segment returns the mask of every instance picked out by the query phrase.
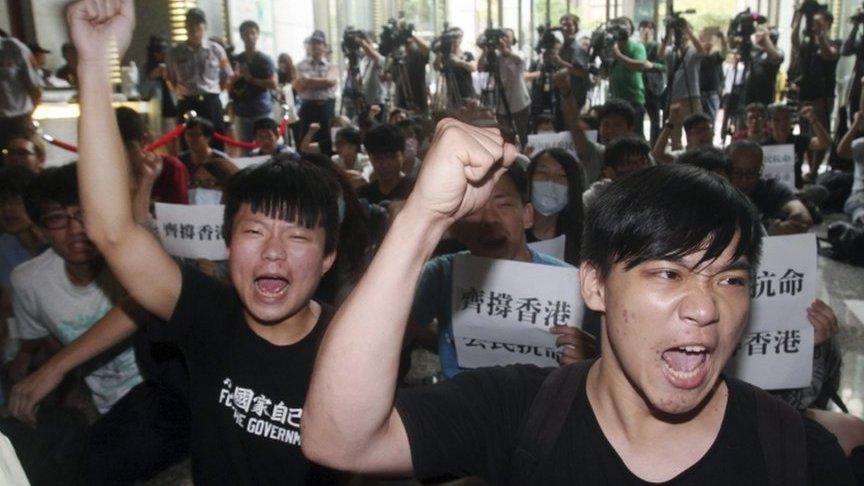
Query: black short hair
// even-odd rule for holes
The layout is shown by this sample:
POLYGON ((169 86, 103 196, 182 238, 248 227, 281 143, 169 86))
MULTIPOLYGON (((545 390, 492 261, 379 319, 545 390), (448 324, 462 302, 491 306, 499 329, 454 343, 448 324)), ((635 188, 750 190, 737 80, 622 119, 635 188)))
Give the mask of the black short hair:
POLYGON ((140 142, 144 140, 148 134, 148 130, 142 118, 137 111, 128 107, 116 107, 115 112, 116 120, 118 125, 122 141, 127 147, 134 142, 140 142))
POLYGON ((731 165, 731 160, 734 156, 734 154, 740 151, 748 151, 754 153, 758 153, 762 158, 764 154, 761 145, 756 142, 751 140, 744 139, 742 140, 737 140, 726 147, 726 154, 729 159, 731 165))
POLYGON ((370 154, 404 152, 405 148, 405 139, 401 132, 396 126, 389 124, 380 124, 370 129, 366 134, 363 141, 366 151, 370 154))
POLYGON ((571 18, 573 19, 575 24, 579 24, 581 20, 579 16, 573 13, 568 12, 560 16, 559 20, 559 24, 563 22, 565 18, 571 18))
POLYGON ((252 20, 246 20, 241 23, 239 27, 239 31, 241 35, 248 29, 253 28, 258 32, 260 33, 260 28, 257 22, 256 22, 252 20))
POLYGON ((62 166, 48 168, 39 173, 30 183, 25 190, 24 198, 25 208, 31 221, 40 224, 43 213, 43 208, 46 203, 54 202, 63 207, 80 205, 77 174, 77 164, 73 162, 62 166))
POLYGON ((713 124, 713 119, 708 115, 704 113, 700 112, 689 115, 685 118, 683 122, 683 127, 685 131, 689 131, 699 124, 704 123, 708 124, 709 126, 713 124))
POLYGON ((362 138, 360 132, 356 129, 352 127, 346 127, 337 131, 335 137, 335 141, 341 141, 357 147, 359 151, 362 144, 362 138))
POLYGON ((279 136, 279 126, 276 121, 268 117, 257 118, 253 123, 253 133, 256 133, 260 130, 268 130, 279 136))
POLYGON ((210 138, 215 130, 214 124, 208 119, 201 117, 196 116, 189 119, 185 124, 186 130, 190 130, 195 128, 199 128, 202 134, 206 137, 210 138))
POLYGON ((746 196, 739 191, 725 178, 692 166, 668 164, 648 168, 615 181, 600 194, 596 202, 588 207, 583 235, 581 256, 583 261, 596 265, 603 277, 607 277, 614 264, 623 263, 628 270, 648 260, 679 258, 701 250, 705 252, 699 264, 718 258, 739 234, 733 258, 746 257, 753 270, 757 267, 760 259, 762 235, 760 223, 755 209, 746 196))
POLYGON ((18 197, 23 197, 30 183, 36 178, 36 174, 27 168, 19 166, 0 167, 0 201, 4 201, 18 197))
POLYGON ((767 117, 767 109, 765 104, 758 102, 754 102, 749 104, 745 108, 745 113, 752 111, 759 111, 762 115, 767 117))
POLYGON ((325 252, 329 254, 335 250, 339 237, 338 198, 341 190, 333 175, 305 160, 293 160, 289 154, 280 154, 267 162, 244 169, 229 179, 223 194, 223 200, 225 205, 222 232, 226 244, 230 244, 234 219, 242 204, 249 204, 253 212, 262 213, 271 218, 293 222, 306 228, 323 227, 326 236, 325 243, 325 252))
POLYGON ((522 202, 524 204, 530 201, 528 193, 528 180, 526 171, 517 164, 513 164, 505 171, 504 176, 508 177, 515 186, 522 202))
POLYGON ((704 147, 696 149, 689 150, 681 154, 676 158, 675 162, 679 164, 695 166, 713 172, 717 172, 729 175, 731 167, 729 159, 722 149, 715 147, 704 147))
POLYGON ((190 24, 198 25, 207 23, 205 13, 199 8, 191 8, 186 11, 185 18, 185 23, 190 24))
POLYGON ((643 20, 639 23, 638 27, 639 29, 646 28, 651 28, 652 30, 656 30, 656 25, 653 21, 649 20, 643 20))
POLYGON ((616 167, 628 157, 632 155, 642 155, 648 158, 651 151, 651 148, 647 141, 637 137, 628 135, 616 139, 607 146, 603 156, 603 165, 606 167, 616 167))
POLYGON ((608 101, 601 107, 598 121, 600 121, 607 116, 616 115, 623 117, 628 126, 633 127, 635 123, 635 112, 632 106, 623 100, 614 99, 608 101))
POLYGON ((783 103, 775 103, 768 106, 767 110, 768 118, 770 119, 774 117, 777 113, 782 112, 788 113, 791 116, 794 111, 792 107, 783 103))

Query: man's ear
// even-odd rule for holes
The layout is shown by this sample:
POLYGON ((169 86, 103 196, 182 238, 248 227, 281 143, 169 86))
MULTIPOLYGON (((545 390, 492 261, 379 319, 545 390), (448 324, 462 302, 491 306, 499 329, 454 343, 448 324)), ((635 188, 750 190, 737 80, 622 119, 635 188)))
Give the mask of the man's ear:
POLYGON ((335 262, 337 255, 337 250, 334 250, 325 256, 322 262, 322 273, 321 271, 322 276, 326 274, 332 267, 335 262))
POLYGON ((529 202, 523 205, 523 229, 527 230, 534 227, 534 209, 532 203, 529 202))
POLYGON ((580 288, 583 300, 588 308, 597 312, 605 312, 605 282, 597 265, 591 262, 583 262, 580 266, 579 270, 580 274, 580 288))

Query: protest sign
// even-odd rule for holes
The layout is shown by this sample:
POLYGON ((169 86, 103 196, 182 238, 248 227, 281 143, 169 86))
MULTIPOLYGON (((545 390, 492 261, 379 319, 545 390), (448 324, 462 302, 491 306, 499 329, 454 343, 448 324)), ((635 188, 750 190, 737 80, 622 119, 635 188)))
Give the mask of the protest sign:
POLYGON ((554 148, 561 148, 565 150, 578 160, 576 148, 569 131, 563 132, 549 132, 529 135, 527 145, 533 148, 533 154, 536 154, 543 150, 554 148))
POLYGON ((271 159, 273 157, 269 155, 263 155, 261 156, 232 158, 231 161, 238 169, 242 169, 265 162, 271 159))
POLYGON ((793 191, 796 191, 795 184, 795 159, 794 146, 791 144, 762 146, 763 154, 763 171, 762 176, 765 178, 774 179, 788 187, 793 191))
POLYGON ((521 363, 534 364, 540 366, 558 366, 558 351, 555 344, 555 336, 549 332, 552 325, 564 325, 577 327, 582 323, 584 307, 580 295, 578 269, 476 257, 469 255, 458 255, 454 257, 452 299, 452 324, 458 363, 461 367, 470 368, 521 363))
POLYGON ((784 389, 805 387, 811 383, 814 334, 812 325, 808 320, 806 310, 816 297, 818 276, 817 269, 817 245, 815 234, 767 237, 763 241, 762 260, 755 279, 751 283, 751 298, 750 319, 735 353, 725 369, 730 375, 765 389, 784 389))
POLYGON ((215 261, 227 259, 227 250, 222 235, 222 227, 224 206, 218 205, 195 205, 197 206, 156 203, 155 207, 157 224, 163 246, 170 255, 185 258, 202 258, 215 261))
POLYGON ((566 235, 562 235, 555 238, 533 242, 528 244, 527 246, 534 251, 548 255, 563 261, 564 259, 566 244, 566 235))

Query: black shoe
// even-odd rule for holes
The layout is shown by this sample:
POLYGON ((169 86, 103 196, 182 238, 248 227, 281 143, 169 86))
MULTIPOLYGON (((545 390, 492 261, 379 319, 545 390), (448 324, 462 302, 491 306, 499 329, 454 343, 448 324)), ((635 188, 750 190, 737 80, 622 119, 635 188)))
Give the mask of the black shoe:
POLYGON ((847 261, 856 265, 860 265, 864 266, 864 228, 849 223, 844 221, 838 221, 829 225, 827 231, 827 237, 832 246, 834 258, 843 261, 847 261))

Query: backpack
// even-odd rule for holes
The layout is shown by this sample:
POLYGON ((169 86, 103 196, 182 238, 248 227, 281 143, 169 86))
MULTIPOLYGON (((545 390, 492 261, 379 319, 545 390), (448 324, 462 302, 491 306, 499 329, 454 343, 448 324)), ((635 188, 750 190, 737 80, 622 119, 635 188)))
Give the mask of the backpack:
MULTIPOLYGON (((588 371, 595 360, 587 360, 557 368, 546 377, 532 403, 520 430, 515 454, 517 477, 513 484, 541 484, 538 468, 549 457, 555 446, 577 395, 582 391, 588 371)), ((749 388, 753 390, 756 398, 758 433, 768 474, 771 479, 771 485, 804 485, 808 483, 807 468, 806 437, 803 420, 795 409, 757 387, 744 383, 749 388)))

